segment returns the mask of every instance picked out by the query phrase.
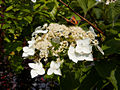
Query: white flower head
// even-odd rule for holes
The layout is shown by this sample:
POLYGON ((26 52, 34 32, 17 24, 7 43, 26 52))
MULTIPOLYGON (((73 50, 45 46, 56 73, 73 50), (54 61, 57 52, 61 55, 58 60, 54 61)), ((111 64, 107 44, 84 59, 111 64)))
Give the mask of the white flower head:
POLYGON ((23 46, 23 51, 24 51, 22 55, 22 57, 34 56, 33 55, 35 54, 35 50, 36 49, 32 48, 25 46, 24 48, 23 46))
POLYGON ((43 67, 41 62, 37 63, 31 63, 27 64, 30 65, 28 66, 32 68, 31 73, 31 77, 33 78, 37 76, 37 75, 41 75, 45 74, 45 71, 43 67))
POLYGON ((93 58, 92 53, 87 54, 83 54, 77 53, 74 47, 72 46, 70 46, 68 52, 69 59, 76 63, 79 61, 83 61, 84 60, 89 61, 93 61, 93 58))
POLYGON ((78 46, 74 47, 71 45, 70 46, 68 52, 69 59, 76 63, 79 61, 85 60, 88 61, 93 61, 93 57, 91 51, 92 53, 92 45, 90 45, 90 41, 91 42, 89 38, 85 38, 87 39, 79 40, 76 41, 77 45, 78 46))
POLYGON ((77 45, 75 49, 77 53, 84 54, 88 54, 92 52, 92 46, 90 44, 90 39, 89 38, 85 38, 87 39, 79 40, 76 41, 77 45))
POLYGON ((51 61, 50 67, 47 72, 48 75, 50 75, 54 73, 54 74, 58 75, 62 75, 61 72, 60 67, 60 63, 54 62, 56 61, 51 61))
POLYGON ((36 3, 36 0, 30 0, 34 3, 36 3))

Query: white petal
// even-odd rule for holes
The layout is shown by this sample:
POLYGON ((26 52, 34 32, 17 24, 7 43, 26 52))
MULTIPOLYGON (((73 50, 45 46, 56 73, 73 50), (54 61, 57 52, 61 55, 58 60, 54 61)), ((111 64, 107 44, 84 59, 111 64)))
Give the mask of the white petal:
POLYGON ((101 0, 97 0, 95 1, 101 2, 101 0))
POLYGON ((94 31, 93 27, 91 25, 89 28, 89 32, 90 30, 96 37, 97 35, 94 31))
POLYGON ((28 54, 32 56, 35 54, 35 50, 33 49, 29 49, 29 50, 28 54))
POLYGON ((35 40, 30 40, 32 41, 28 41, 29 47, 33 46, 35 42, 35 40))
POLYGON ((84 43, 83 40, 76 40, 76 44, 79 45, 83 44, 84 43))
POLYGON ((109 5, 110 1, 108 0, 106 1, 106 5, 109 5))
POLYGON ((31 77, 33 78, 37 76, 39 74, 36 72, 37 71, 32 69, 31 72, 31 77))
POLYGON ((38 26, 35 30, 35 31, 40 30, 42 30, 41 27, 42 26, 38 26))
POLYGON ((24 53, 28 54, 29 55, 34 55, 35 51, 34 52, 35 49, 34 48, 24 47, 23 48, 24 53))
POLYGON ((78 61, 82 61, 85 60, 85 55, 76 53, 76 58, 77 56, 78 61))
POLYGON ((60 66, 60 64, 56 62, 56 65, 55 63, 54 68, 58 69, 60 66))
POLYGON ((28 63, 29 67, 34 68, 32 69, 37 69, 37 64, 35 63, 28 63))
POLYGON ((39 68, 37 71, 38 74, 41 75, 45 74, 45 72, 44 68, 39 68))
POLYGON ((40 29, 41 30, 37 30, 31 34, 33 35, 31 36, 37 35, 39 33, 43 33, 44 34, 48 32, 48 30, 44 30, 40 29))
POLYGON ((53 73, 54 70, 50 68, 49 68, 47 72, 48 75, 54 74, 53 73))
POLYGON ((75 51, 78 53, 83 54, 87 54, 92 52, 92 46, 91 45, 87 45, 85 46, 76 46, 75 51))
POLYGON ((43 25, 42 29, 44 29, 49 25, 47 23, 43 25))
POLYGON ((30 67, 37 70, 41 68, 42 68, 42 63, 28 63, 29 67, 30 67))
POLYGON ((91 40, 89 39, 91 38, 85 38, 84 40, 83 38, 83 43, 84 41, 85 45, 89 45, 91 40))
POLYGON ((41 33, 47 33, 49 31, 47 30, 42 31, 44 30, 39 30, 35 31, 36 34, 41 33))
POLYGON ((102 49, 100 49, 102 48, 97 45, 98 50, 104 55, 104 53, 102 49))
POLYGON ((36 35, 34 31, 32 34, 32 38, 35 34, 36 35))
POLYGON ((88 61, 93 61, 93 57, 91 53, 90 54, 86 54, 77 56, 78 60, 81 61, 85 60, 88 61))
POLYGON ((30 0, 34 3, 37 1, 35 0, 30 0))
POLYGON ((23 51, 26 52, 30 51, 29 50, 29 47, 25 46, 24 48, 23 46, 23 51))
POLYGON ((64 62, 64 60, 60 60, 60 58, 57 58, 57 59, 56 63, 60 65, 59 66, 64 62))
POLYGON ((88 38, 87 38, 80 40, 76 40, 77 45, 80 46, 84 46, 85 44, 85 46, 90 44, 90 39, 88 38))
POLYGON ((55 61, 51 61, 50 68, 54 68, 56 66, 53 66, 57 63, 55 61))
POLYGON ((61 70, 59 69, 55 70, 54 69, 54 74, 58 75, 62 75, 61 72, 61 70))
POLYGON ((28 57, 29 55, 28 54, 24 52, 22 55, 22 57, 28 57))
POLYGON ((60 64, 54 61, 51 61, 50 68, 57 69, 60 67, 60 64))
POLYGON ((38 65, 41 69, 43 66, 41 62, 39 62, 38 65))
POLYGON ((93 61, 93 56, 94 55, 90 54, 86 56, 85 55, 85 60, 88 61, 93 61))
POLYGON ((75 55, 75 50, 73 46, 72 48, 71 44, 68 51, 68 55, 69 59, 70 59, 74 62, 77 63, 78 61, 75 55))

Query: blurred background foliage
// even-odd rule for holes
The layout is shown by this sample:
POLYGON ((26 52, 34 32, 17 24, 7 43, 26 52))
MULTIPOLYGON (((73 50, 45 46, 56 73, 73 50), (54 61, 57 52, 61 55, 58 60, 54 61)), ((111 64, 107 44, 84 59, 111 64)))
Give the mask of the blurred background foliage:
MULTIPOLYGON (((114 3, 109 3, 111 4, 107 5, 103 2, 97 2, 94 0, 62 0, 66 3, 75 11, 84 17, 91 22, 96 26, 101 29, 104 33, 102 36, 99 32, 95 31, 98 35, 98 40, 100 41, 100 45, 106 54, 103 56, 97 51, 95 49, 93 53, 96 60, 93 62, 87 62, 83 61, 76 64, 66 59, 65 63, 63 64, 62 73, 62 77, 55 79, 60 82, 60 86, 62 90, 103 90, 120 90, 120 57, 119 59, 120 51, 120 0, 118 0, 114 3)), ((82 20, 76 15, 61 3, 57 0, 39 0, 35 3, 31 2, 31 0, 1 0, 0 3, 0 35, 1 33, 0 42, 1 51, 0 55, 1 59, 0 62, 4 62, 5 59, 10 63, 6 65, 10 68, 17 74, 21 73, 22 70, 24 70, 24 61, 22 57, 22 47, 27 45, 27 41, 31 39, 31 34, 35 29, 37 26, 41 26, 45 23, 58 23, 68 25, 68 24, 63 17, 70 19, 73 15, 75 16, 77 20, 81 20, 78 25, 86 30, 87 30, 90 25, 86 22, 82 20)))

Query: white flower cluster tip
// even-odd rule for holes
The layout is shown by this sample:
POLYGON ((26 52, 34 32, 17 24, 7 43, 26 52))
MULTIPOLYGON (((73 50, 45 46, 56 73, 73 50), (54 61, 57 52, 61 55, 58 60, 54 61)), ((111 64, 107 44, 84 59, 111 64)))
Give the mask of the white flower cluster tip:
POLYGON ((49 75, 53 74, 53 73, 57 75, 61 75, 60 64, 58 62, 52 61, 50 65, 50 69, 49 67, 47 74, 49 75))
MULTIPOLYGON (((106 0, 106 3, 104 4, 109 5, 110 3, 114 3, 118 0, 106 0)), ((95 0, 98 2, 102 2, 104 0, 95 0)))
POLYGON ((60 67, 61 69, 61 64, 63 63, 65 55, 66 55, 70 58, 69 59, 76 63, 79 61, 83 61, 84 60, 89 61, 93 61, 93 57, 92 52, 93 54, 92 48, 93 46, 97 47, 99 51, 103 54, 104 54, 103 50, 98 46, 99 42, 94 38, 97 37, 97 36, 92 27, 89 28, 89 31, 86 32, 81 28, 77 26, 72 26, 68 27, 64 25, 60 25, 56 23, 51 23, 49 26, 46 24, 43 25, 43 27, 40 26, 35 29, 35 32, 32 33, 32 37, 31 41, 28 41, 28 46, 23 47, 23 53, 22 57, 27 58, 29 58, 30 55, 31 57, 32 55, 33 59, 35 54, 37 58, 34 59, 35 63, 29 63, 29 66, 32 68, 31 73, 31 77, 33 78, 37 76, 37 75, 41 75, 45 74, 45 70, 47 70, 47 75, 51 75, 54 74, 58 75, 62 75, 61 72, 60 67), (47 61, 49 63, 50 63, 50 66, 49 68, 43 68, 43 66, 41 62, 41 60, 47 61), (51 60, 50 59, 51 63, 49 62, 49 57, 54 60, 51 60), (55 58, 51 58, 53 57, 55 57, 55 58), (55 60, 56 59, 56 62, 55 60))
POLYGON ((42 65, 42 63, 31 63, 27 64, 30 65, 28 66, 32 68, 31 73, 31 77, 33 78, 39 75, 41 75, 45 74, 45 71, 42 65))

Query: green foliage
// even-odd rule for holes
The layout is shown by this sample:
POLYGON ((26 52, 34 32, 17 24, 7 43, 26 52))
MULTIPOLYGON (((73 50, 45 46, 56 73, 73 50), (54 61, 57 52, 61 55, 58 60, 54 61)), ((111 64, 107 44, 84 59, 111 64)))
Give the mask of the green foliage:
POLYGON ((13 7, 12 5, 10 6, 5 10, 8 11, 9 11, 14 8, 13 7))
POLYGON ((78 3, 81 8, 83 9, 84 15, 86 15, 88 11, 96 5, 96 1, 94 0, 77 0, 78 3))
POLYGON ((120 67, 116 67, 116 66, 113 62, 109 61, 102 61, 100 62, 95 62, 96 69, 100 76, 106 79, 107 79, 112 83, 116 90, 119 90, 120 85, 119 87, 120 83, 118 80, 120 79, 117 77, 115 77, 119 75, 118 71, 119 73, 120 71, 117 69, 120 67), (117 73, 116 74, 116 72, 117 72, 117 73))
MULTIPOLYGON (((114 3, 109 3, 111 4, 107 5, 104 3, 106 2, 98 3, 94 0, 62 0, 65 2, 77 12, 79 13, 103 31, 105 36, 105 40, 101 40, 103 36, 98 37, 99 41, 100 39, 100 44, 105 53, 105 55, 101 57, 100 53, 96 52, 92 53, 95 54, 97 60, 93 62, 96 65, 91 65, 92 62, 80 62, 76 64, 66 59, 62 67, 61 66, 62 72, 62 77, 55 77, 56 80, 60 82, 61 90, 95 90, 93 89, 101 90, 106 88, 106 87, 110 90, 112 86, 112 90, 120 90, 120 63, 119 59, 120 53, 120 0, 118 0, 114 3)), ((64 18, 62 17, 68 18, 68 19, 72 16, 76 14, 72 12, 69 9, 63 5, 57 0, 37 0, 37 2, 32 4, 31 0, 5 0, 5 4, 1 1, 0 0, 0 5, 6 7, 4 11, 4 15, 2 10, 0 11, 4 16, 4 20, 3 23, 6 23, 2 26, 0 23, 0 29, 1 27, 4 31, 5 35, 4 36, 4 45, 5 55, 3 56, 8 56, 8 61, 10 62, 10 66, 16 73, 20 73, 20 71, 24 69, 23 65, 22 64, 23 60, 21 56, 22 56, 22 47, 26 45, 26 40, 30 40, 31 36, 31 34, 37 26, 43 25, 45 23, 50 23, 55 22, 68 25, 64 18)), ((84 28, 87 30, 90 25, 84 21, 82 21, 77 25, 84 28)), ((54 78, 54 75, 49 77, 45 76, 49 78, 54 78)), ((95 32, 100 35, 98 31, 95 32)), ((77 19, 81 19, 78 16, 77 19)), ((54 46, 57 43, 53 43, 54 46)), ((58 47, 59 49, 59 45, 57 45, 58 47)), ((67 57, 66 55, 63 56, 67 57)), ((63 57, 62 54, 61 57, 63 57)))

